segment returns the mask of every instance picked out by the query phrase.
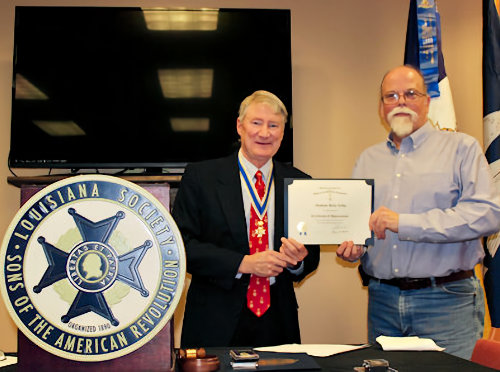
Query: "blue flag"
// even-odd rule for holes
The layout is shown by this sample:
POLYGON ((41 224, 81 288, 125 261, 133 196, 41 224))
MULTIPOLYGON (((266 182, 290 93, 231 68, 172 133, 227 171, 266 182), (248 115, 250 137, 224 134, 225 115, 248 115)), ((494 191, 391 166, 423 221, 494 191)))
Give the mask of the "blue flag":
MULTIPOLYGON (((500 191, 500 21, 499 0, 483 0, 483 105, 484 139, 486 154, 495 183, 500 191)), ((490 312, 492 327, 500 328, 500 255, 498 248, 500 244, 500 232, 487 238, 485 265, 487 269, 484 280, 487 300, 490 312)))
POLYGON ((456 131, 456 119, 449 81, 446 74, 441 46, 441 34, 440 19, 435 0, 411 0, 410 5, 407 28, 404 64, 412 65, 420 69, 423 73, 431 100, 428 117, 435 128, 456 131))

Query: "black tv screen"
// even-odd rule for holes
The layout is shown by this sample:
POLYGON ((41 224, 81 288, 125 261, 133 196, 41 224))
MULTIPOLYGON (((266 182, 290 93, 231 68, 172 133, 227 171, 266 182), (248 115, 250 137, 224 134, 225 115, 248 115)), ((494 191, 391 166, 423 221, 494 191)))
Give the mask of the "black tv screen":
POLYGON ((13 168, 58 168, 79 169, 102 168, 179 168, 190 162, 219 157, 230 153, 239 147, 236 122, 240 102, 255 90, 263 89, 273 92, 282 99, 290 114, 281 148, 276 158, 292 163, 292 91, 290 11, 261 9, 201 9, 195 10, 149 9, 126 7, 61 7, 17 6, 15 14, 11 140, 9 166, 13 168))

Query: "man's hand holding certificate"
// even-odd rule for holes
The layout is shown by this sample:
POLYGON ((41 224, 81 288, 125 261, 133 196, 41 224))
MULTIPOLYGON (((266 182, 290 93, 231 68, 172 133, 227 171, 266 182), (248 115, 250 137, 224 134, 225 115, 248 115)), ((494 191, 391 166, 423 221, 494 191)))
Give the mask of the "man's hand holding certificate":
POLYGON ((368 224, 373 208, 373 179, 285 179, 285 232, 289 238, 293 238, 305 244, 339 244, 348 240, 353 240, 355 244, 364 245, 372 244, 373 236, 368 224))

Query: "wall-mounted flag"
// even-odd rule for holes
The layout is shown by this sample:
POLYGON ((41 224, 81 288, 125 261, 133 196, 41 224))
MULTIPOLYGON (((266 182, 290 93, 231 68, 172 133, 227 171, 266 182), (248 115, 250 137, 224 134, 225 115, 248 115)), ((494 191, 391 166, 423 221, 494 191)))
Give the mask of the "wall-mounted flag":
POLYGON ((451 92, 449 81, 445 71, 444 60, 441 48, 441 35, 440 18, 435 0, 411 0, 410 5, 407 29, 404 63, 414 66, 420 69, 423 73, 431 100, 428 117, 432 124, 439 129, 456 131, 456 119, 451 92))

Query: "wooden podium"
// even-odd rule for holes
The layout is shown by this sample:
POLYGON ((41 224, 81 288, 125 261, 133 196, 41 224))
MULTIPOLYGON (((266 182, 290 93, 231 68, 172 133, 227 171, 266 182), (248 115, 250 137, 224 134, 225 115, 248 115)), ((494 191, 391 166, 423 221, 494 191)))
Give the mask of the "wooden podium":
MULTIPOLYGON (((67 372, 82 371, 173 371, 175 367, 174 340, 174 321, 173 316, 160 332, 150 341, 138 349, 124 356, 106 361, 94 362, 80 362, 59 357, 46 351, 35 344, 18 330, 18 371, 63 371, 67 372)), ((153 177, 143 176, 135 176, 128 179, 144 188, 153 195, 169 210, 170 198, 170 187, 169 182, 178 182, 178 179, 171 176, 157 176, 153 177)), ((8 177, 8 183, 21 188, 21 206, 45 186, 65 177, 57 176, 48 176, 44 177, 29 177, 25 178, 19 177, 8 177)))
POLYGON ((45 371, 49 372, 56 371, 72 372, 89 371, 121 371, 173 371, 175 368, 175 357, 173 349, 173 317, 158 334, 149 342, 139 349, 127 355, 115 359, 98 362, 80 362, 62 358, 48 352, 40 348, 27 338, 22 332, 18 331, 18 371, 45 371))

